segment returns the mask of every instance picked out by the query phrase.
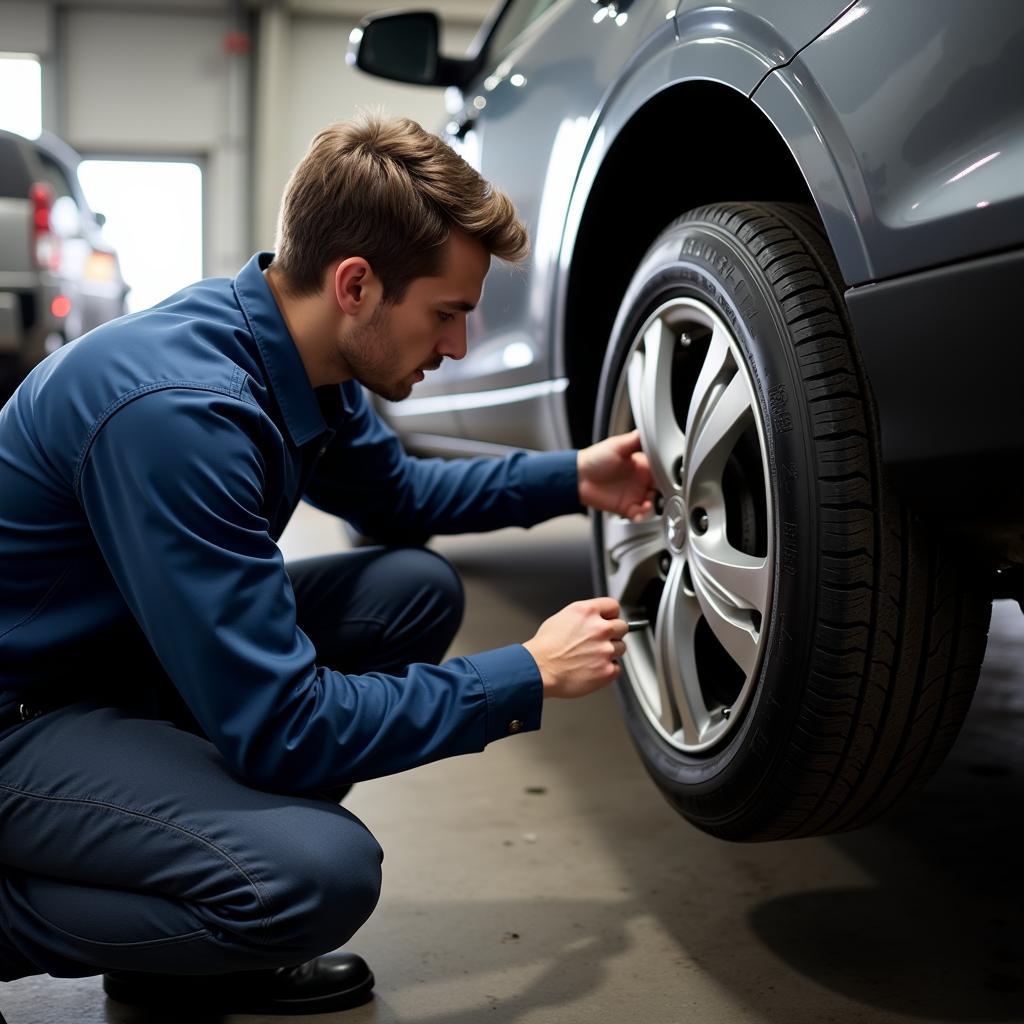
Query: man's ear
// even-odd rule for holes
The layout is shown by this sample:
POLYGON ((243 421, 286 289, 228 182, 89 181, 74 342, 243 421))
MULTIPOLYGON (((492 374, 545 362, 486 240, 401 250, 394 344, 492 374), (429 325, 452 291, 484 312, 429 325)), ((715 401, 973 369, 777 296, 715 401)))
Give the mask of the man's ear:
POLYGON ((363 257, 350 257, 340 262, 335 268, 333 275, 333 291, 338 306, 347 316, 356 317, 365 316, 374 309, 379 298, 380 286, 369 263, 363 257))

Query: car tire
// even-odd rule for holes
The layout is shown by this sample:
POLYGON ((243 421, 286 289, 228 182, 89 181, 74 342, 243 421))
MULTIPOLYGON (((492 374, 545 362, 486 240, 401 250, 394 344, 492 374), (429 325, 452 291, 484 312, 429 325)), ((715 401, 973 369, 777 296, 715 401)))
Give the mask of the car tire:
POLYGON ((727 203, 696 209, 668 226, 644 256, 622 300, 602 371, 595 420, 596 438, 638 427, 660 494, 655 514, 638 524, 602 512, 593 516, 595 586, 650 626, 629 634, 618 689, 624 716, 646 769, 670 801, 688 820, 711 834, 733 840, 766 840, 835 832, 862 826, 920 787, 942 762, 966 715, 981 666, 992 603, 983 586, 887 486, 881 463, 876 418, 842 296, 843 282, 815 210, 793 204, 727 203))

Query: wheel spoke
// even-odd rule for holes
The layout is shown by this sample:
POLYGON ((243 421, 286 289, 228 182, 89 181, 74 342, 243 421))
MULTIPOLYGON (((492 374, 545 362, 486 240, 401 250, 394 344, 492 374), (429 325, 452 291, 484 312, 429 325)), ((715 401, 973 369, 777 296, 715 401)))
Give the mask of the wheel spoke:
POLYGON ((661 701, 661 724, 670 735, 681 727, 685 744, 692 745, 699 743, 708 723, 708 711, 700 689, 695 652, 696 627, 702 614, 696 600, 683 589, 683 560, 675 559, 670 569, 657 614, 654 642, 655 663, 661 701))
POLYGON ((606 516, 603 521, 605 547, 615 567, 608 574, 608 594, 623 603, 636 601, 644 587, 658 572, 658 559, 665 547, 663 517, 656 517, 638 522, 615 516, 606 516))
POLYGON ((750 422, 753 414, 748 386, 740 373, 736 372, 725 386, 717 383, 706 397, 703 409, 687 437, 687 494, 692 496, 695 485, 712 481, 719 482, 729 455, 737 440, 750 422))
POLYGON ((690 572, 696 571, 702 581, 718 600, 739 610, 757 612, 763 617, 768 601, 768 591, 771 575, 767 558, 747 554, 733 547, 726 538, 724 530, 718 528, 702 536, 690 537, 690 551, 694 564, 690 572))
POLYGON ((726 383, 730 374, 732 358, 728 339, 722 328, 716 325, 713 330, 707 353, 692 394, 688 409, 685 430, 687 438, 693 433, 695 424, 705 418, 707 403, 716 390, 726 383))
POLYGON ((683 454, 684 438, 674 414, 672 399, 671 376, 673 349, 678 342, 675 334, 659 318, 645 331, 642 348, 638 347, 630 358, 627 383, 631 411, 641 436, 642 446, 649 459, 656 488, 665 496, 678 492, 679 486, 673 477, 673 465, 683 454))
POLYGON ((726 596, 713 576, 706 572, 704 561, 697 556, 691 562, 691 575, 698 604, 712 631, 725 650, 743 672, 745 679, 749 679, 754 670, 757 660, 759 633, 750 609, 738 606, 730 595, 726 596))

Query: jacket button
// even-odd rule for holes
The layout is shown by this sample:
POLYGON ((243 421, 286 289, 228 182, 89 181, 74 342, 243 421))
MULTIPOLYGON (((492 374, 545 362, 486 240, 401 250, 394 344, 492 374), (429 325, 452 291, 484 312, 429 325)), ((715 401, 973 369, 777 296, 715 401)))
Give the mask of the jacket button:
POLYGON ((511 733, 517 733, 523 729, 523 721, 516 719, 510 722, 508 726, 508 731, 511 733))

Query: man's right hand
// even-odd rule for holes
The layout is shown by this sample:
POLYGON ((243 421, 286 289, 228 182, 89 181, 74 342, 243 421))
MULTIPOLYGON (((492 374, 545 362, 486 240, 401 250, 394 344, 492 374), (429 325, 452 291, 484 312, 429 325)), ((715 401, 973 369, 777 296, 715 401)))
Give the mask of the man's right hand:
POLYGON ((584 696, 609 684, 619 675, 620 667, 617 661, 625 652, 623 638, 628 630, 627 623, 619 617, 619 603, 611 597, 602 597, 572 603, 542 623, 534 637, 523 645, 535 659, 542 677, 544 697, 574 698, 584 696))

